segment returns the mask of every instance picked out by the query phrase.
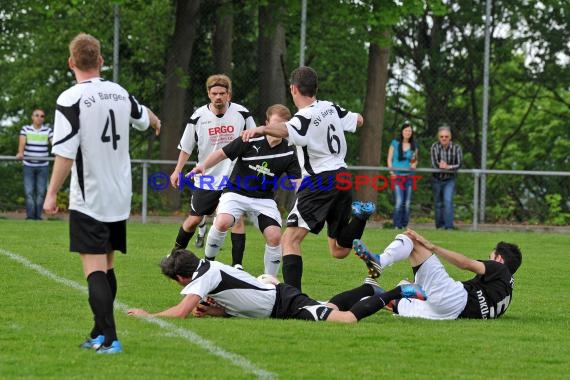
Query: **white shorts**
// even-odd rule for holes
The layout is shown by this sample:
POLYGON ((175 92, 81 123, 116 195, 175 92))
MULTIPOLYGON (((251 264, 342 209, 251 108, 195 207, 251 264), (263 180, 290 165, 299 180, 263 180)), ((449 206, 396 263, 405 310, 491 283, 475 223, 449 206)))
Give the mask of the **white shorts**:
POLYGON ((245 213, 257 220, 257 217, 262 214, 273 219, 282 227, 282 219, 276 203, 273 199, 267 199, 247 197, 233 192, 226 192, 221 195, 217 210, 217 214, 223 213, 233 215, 236 221, 245 213))
POLYGON ((457 319, 460 314, 464 309, 467 302, 467 292, 460 281, 456 281, 451 278, 436 255, 433 255, 421 265, 415 276, 415 283, 421 286, 427 295, 427 301, 401 299, 396 307, 399 315, 407 317, 415 317, 438 320, 446 320, 457 319))

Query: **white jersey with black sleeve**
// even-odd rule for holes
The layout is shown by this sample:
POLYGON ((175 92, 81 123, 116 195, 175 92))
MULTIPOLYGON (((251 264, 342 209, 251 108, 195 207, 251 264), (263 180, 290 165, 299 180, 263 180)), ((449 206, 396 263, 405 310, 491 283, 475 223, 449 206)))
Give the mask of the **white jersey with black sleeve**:
POLYGON ((276 301, 276 286, 271 284, 264 284, 248 273, 219 262, 202 260, 193 275, 191 282, 180 293, 184 295, 191 294, 197 295, 203 299, 210 297, 214 299, 218 305, 222 306, 228 315, 250 318, 261 318, 270 317, 272 311, 276 301))
POLYGON ((131 165, 129 151, 129 130, 131 123, 136 129, 145 130, 149 125, 148 110, 118 84, 98 78, 93 78, 76 84, 59 95, 57 102, 54 125, 54 136, 52 154, 74 160, 70 184, 69 209, 78 211, 102 222, 114 222, 128 219, 130 213, 132 188, 131 177, 131 165))
POLYGON ((313 175, 346 167, 345 159, 347 147, 344 131, 355 133, 357 126, 358 114, 347 110, 329 101, 317 101, 299 110, 286 124, 289 144, 301 147, 303 153, 299 155, 299 160, 302 164, 304 175, 313 175))
MULTIPOLYGON (((255 122, 249 111, 244 107, 235 103, 229 103, 227 111, 222 115, 216 115, 209 109, 210 105, 205 105, 197 109, 191 117, 186 126, 178 147, 181 150, 190 155, 197 144, 198 149, 198 163, 202 162, 211 153, 222 148, 239 136, 243 130, 250 129, 255 127, 255 122)), ((229 175, 233 167, 232 161, 228 160, 223 161, 206 170, 204 174, 206 176, 211 177, 212 181, 195 181, 195 186, 207 190, 219 189, 223 179, 229 175)))

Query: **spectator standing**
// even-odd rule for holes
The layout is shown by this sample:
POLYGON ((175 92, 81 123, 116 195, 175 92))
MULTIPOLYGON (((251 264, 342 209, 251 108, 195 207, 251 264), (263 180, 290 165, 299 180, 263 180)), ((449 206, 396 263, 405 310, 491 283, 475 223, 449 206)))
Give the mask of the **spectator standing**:
POLYGON ((438 140, 430 147, 432 168, 443 170, 433 174, 432 182, 435 207, 435 225, 438 229, 443 228, 447 230, 454 229, 454 207, 453 198, 455 193, 456 181, 456 171, 461 167, 463 159, 462 150, 460 146, 452 142, 452 134, 450 128, 446 126, 443 126, 438 129, 438 140))
POLYGON ((47 187, 49 171, 49 161, 45 160, 36 160, 31 158, 45 158, 49 157, 49 146, 52 142, 53 136, 53 131, 48 126, 44 124, 45 116, 44 110, 40 108, 36 108, 32 113, 32 124, 23 126, 20 132, 18 151, 15 157, 19 160, 23 160, 23 173, 26 209, 26 220, 42 220, 42 210, 47 187), (24 161, 24 156, 29 158, 24 161))
POLYGON ((54 125, 54 142, 52 151, 55 155, 53 171, 44 206, 46 213, 53 214, 58 211, 56 200, 58 191, 71 171, 69 211, 70 251, 79 253, 88 287, 88 299, 94 319, 94 325, 90 334, 80 348, 93 349, 102 354, 113 354, 122 352, 122 347, 117 335, 114 317, 114 301, 117 291, 117 281, 114 270, 114 250, 126 253, 126 222, 130 213, 132 188, 129 148, 129 131, 131 124, 138 130, 145 130, 151 125, 159 135, 161 122, 151 110, 142 105, 120 85, 100 78, 100 71, 103 64, 99 41, 91 35, 80 33, 69 44, 70 56, 68 60, 69 67, 74 73, 77 83, 58 96, 54 125))
POLYGON ((410 122, 406 121, 401 126, 399 137, 392 140, 389 149, 387 159, 387 165, 391 170, 392 179, 391 183, 395 184, 393 189, 395 202, 393 217, 393 224, 396 229, 401 229, 406 228, 409 222, 410 210, 412 194, 412 187, 413 179, 410 177, 411 173, 409 169, 416 169, 418 161, 418 148, 414 139, 412 126, 410 122), (409 170, 396 170, 398 169, 407 169, 409 170))

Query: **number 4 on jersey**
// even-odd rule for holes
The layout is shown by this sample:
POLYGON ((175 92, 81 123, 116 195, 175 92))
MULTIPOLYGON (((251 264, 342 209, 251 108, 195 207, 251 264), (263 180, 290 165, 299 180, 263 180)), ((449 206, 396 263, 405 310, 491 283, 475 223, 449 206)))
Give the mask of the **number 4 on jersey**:
POLYGON ((117 148, 117 141, 120 140, 120 136, 116 132, 116 126, 114 112, 113 110, 109 110, 109 115, 107 118, 101 137, 101 142, 107 143, 112 141, 113 145, 113 149, 116 150, 117 148), (111 127, 110 136, 107 135, 109 128, 109 124, 111 127))

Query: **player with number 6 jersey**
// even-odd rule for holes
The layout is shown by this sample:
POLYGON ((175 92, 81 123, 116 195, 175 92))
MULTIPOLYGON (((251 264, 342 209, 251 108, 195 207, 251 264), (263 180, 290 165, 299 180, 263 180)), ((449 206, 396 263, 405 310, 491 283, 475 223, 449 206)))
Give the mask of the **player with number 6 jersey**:
POLYGON ((337 186, 337 180, 346 170, 345 158, 347 149, 344 133, 356 131, 364 122, 360 114, 348 111, 330 101, 323 101, 316 98, 318 83, 317 73, 310 67, 303 66, 296 69, 290 75, 290 92, 298 111, 290 121, 265 125, 244 132, 241 137, 246 141, 255 136, 264 135, 288 138, 289 144, 298 146, 300 163, 307 177, 301 182, 294 205, 287 218, 287 228, 283 236, 283 278, 286 283, 300 289, 303 267, 300 244, 309 232, 317 234, 321 231, 326 223, 328 227, 328 245, 331 256, 341 259, 347 256, 352 248, 352 240, 362 236, 368 218, 375 210, 375 202, 353 202, 351 189, 343 189, 337 186))

